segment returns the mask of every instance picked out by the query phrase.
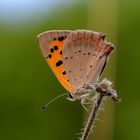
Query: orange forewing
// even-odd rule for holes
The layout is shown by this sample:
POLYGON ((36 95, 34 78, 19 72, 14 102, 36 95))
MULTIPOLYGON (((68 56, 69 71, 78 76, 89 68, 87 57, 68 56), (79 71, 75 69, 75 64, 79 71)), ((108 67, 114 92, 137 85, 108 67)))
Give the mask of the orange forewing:
POLYGON ((64 87, 64 88, 70 92, 72 92, 73 89, 71 84, 68 82, 68 78, 66 74, 63 74, 63 73, 65 70, 63 63, 62 65, 58 67, 57 65, 56 67, 56 63, 60 60, 63 61, 62 59, 62 55, 61 55, 64 44, 64 39, 63 41, 55 40, 54 40, 48 44, 44 42, 44 38, 42 39, 40 35, 39 38, 39 42, 41 50, 43 55, 47 61, 50 67, 59 81, 64 87), (54 48, 54 46, 57 46, 58 48, 56 51, 54 48), (54 51, 52 52, 51 53, 51 48, 54 51), (47 47, 49 48, 46 48, 47 47), (49 51, 46 51, 47 50, 49 51), (49 57, 50 56, 52 57, 49 57))
POLYGON ((47 59, 50 66, 56 76, 62 85, 69 91, 73 90, 72 89, 72 86, 68 83, 68 79, 67 75, 65 75, 61 74, 65 71, 63 63, 61 66, 57 67, 56 64, 58 60, 62 60, 62 55, 60 53, 62 50, 64 43, 64 41, 61 41, 61 42, 57 40, 56 40, 54 41, 49 45, 50 49, 53 48, 55 47, 53 46, 58 46, 58 50, 53 52, 52 57, 51 59, 47 59))

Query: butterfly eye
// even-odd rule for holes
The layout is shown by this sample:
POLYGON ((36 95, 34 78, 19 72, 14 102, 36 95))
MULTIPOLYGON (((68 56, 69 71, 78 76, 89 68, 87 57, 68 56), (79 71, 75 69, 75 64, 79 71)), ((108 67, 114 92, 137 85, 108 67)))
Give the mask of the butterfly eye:
POLYGON ((73 99, 73 97, 69 92, 68 94, 69 98, 73 99))
POLYGON ((71 70, 68 72, 71 73, 71 70))
POLYGON ((72 59, 74 57, 72 56, 69 58, 72 59))

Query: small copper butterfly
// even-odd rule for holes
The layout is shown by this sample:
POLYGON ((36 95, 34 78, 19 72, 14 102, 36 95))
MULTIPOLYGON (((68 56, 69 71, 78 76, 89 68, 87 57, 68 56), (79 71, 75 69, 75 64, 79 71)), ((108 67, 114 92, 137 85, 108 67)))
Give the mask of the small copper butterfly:
POLYGON ((94 85, 98 82, 99 78, 102 73, 104 69, 109 55, 112 51, 113 50, 113 46, 111 43, 107 43, 105 39, 105 35, 101 33, 91 31, 87 30, 77 30, 73 31, 69 30, 52 30, 40 34, 37 38, 38 38, 39 43, 41 51, 48 64, 59 81, 63 86, 69 93, 71 100, 80 99, 86 99, 89 95, 90 91, 93 91, 94 87, 94 85))

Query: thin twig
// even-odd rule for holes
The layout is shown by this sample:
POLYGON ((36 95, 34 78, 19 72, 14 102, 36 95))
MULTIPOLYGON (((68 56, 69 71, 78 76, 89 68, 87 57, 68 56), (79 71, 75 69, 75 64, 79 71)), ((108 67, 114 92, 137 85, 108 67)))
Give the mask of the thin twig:
POLYGON ((104 96, 101 94, 99 94, 96 99, 95 103, 92 109, 89 117, 87 122, 83 133, 82 136, 81 140, 87 140, 89 136, 90 132, 95 121, 96 116, 100 106, 103 98, 104 96))

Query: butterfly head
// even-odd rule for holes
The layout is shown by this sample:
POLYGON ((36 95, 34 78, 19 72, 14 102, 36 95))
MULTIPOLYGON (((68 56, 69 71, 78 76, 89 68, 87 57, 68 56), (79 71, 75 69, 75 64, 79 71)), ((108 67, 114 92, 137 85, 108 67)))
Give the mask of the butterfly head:
POLYGON ((69 91, 67 99, 70 101, 76 101, 77 100, 76 96, 73 96, 73 93, 70 93, 69 91))

